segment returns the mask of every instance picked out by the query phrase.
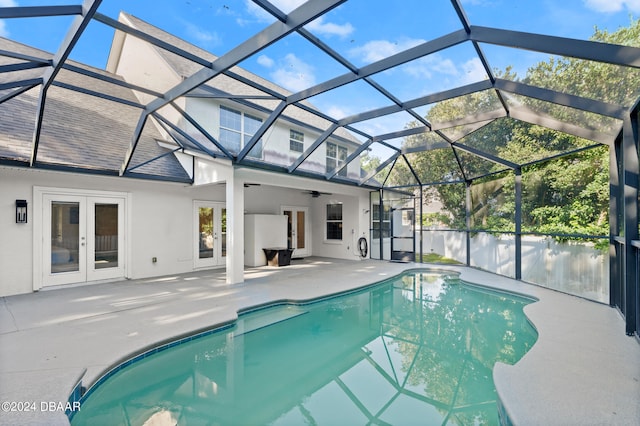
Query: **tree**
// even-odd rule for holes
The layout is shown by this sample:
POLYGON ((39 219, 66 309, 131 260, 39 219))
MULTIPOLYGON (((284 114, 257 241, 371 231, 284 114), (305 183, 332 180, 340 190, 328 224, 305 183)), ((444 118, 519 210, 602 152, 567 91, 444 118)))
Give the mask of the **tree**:
MULTIPOLYGON (((447 139, 522 166, 522 231, 550 233, 608 235, 609 181, 609 154, 606 146, 579 151, 596 143, 581 138, 509 118, 501 118, 491 122, 444 130, 443 138, 433 132, 406 137, 404 148, 425 147, 434 149, 412 154, 410 160, 422 184, 435 184, 436 193, 451 218, 451 225, 464 229, 464 191, 460 191, 460 185, 440 184, 454 181, 471 183, 472 200, 472 227, 499 231, 513 231, 515 203, 515 181, 513 172, 499 173, 508 167, 443 143, 447 139), (573 153, 545 162, 538 161, 559 154, 573 153)), ((530 68, 522 80, 509 68, 494 73, 500 78, 621 105, 632 105, 640 94, 640 72, 631 68, 570 58, 552 57, 530 68)), ((516 95, 505 95, 508 104, 531 110, 565 122, 602 132, 617 132, 622 124, 618 120, 516 95)), ((473 114, 492 111, 502 106, 492 89, 438 103, 430 108, 425 118, 432 123, 443 123, 473 114)), ((612 33, 596 29, 591 40, 640 47, 640 21, 634 20, 629 26, 612 33)), ((404 170, 391 174, 399 181, 407 178, 404 170)), ((409 123, 412 128, 419 123, 409 123)))

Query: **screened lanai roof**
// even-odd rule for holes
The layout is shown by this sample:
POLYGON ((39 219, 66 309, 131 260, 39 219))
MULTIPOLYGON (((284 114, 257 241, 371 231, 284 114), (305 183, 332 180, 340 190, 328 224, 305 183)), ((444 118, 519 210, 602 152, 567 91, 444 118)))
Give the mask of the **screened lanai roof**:
POLYGON ((454 0, 389 2, 365 0, 253 0, 123 1, 113 0, 76 2, 8 0, 0 10, 0 130, 0 159, 3 163, 33 167, 47 167, 183 181, 188 179, 166 145, 157 145, 162 136, 155 124, 163 127, 177 149, 189 149, 236 164, 370 187, 383 186, 395 167, 408 169, 407 184, 430 184, 411 165, 426 153, 444 150, 449 153, 451 171, 441 179, 471 180, 497 169, 509 170, 549 158, 613 142, 640 93, 639 86, 602 93, 586 90, 585 85, 564 83, 561 72, 549 85, 523 78, 530 68, 553 57, 558 61, 571 60, 578 73, 582 66, 599 64, 620 75, 637 77, 640 72, 640 49, 632 45, 608 44, 589 40, 595 26, 613 31, 630 21, 626 3, 570 0, 563 2, 454 0), (266 117, 250 141, 237 153, 222 145, 175 103, 182 97, 214 97, 256 109, 266 117), (180 83, 135 85, 106 70, 115 39, 125 34, 152 44, 181 78, 180 83), (574 146, 536 156, 505 159, 500 152, 505 140, 479 144, 475 136, 481 128, 484 139, 506 122, 515 120, 579 137, 574 146), (277 120, 284 120, 320 136, 297 157, 284 164, 273 164, 247 155, 277 120), (304 167, 312 153, 331 138, 355 146, 345 163, 374 164, 356 176, 342 176, 337 169, 318 174, 304 167), (185 133, 164 119, 168 111, 179 114, 200 132, 185 133), (446 103, 449 112, 445 119, 429 112, 446 103))

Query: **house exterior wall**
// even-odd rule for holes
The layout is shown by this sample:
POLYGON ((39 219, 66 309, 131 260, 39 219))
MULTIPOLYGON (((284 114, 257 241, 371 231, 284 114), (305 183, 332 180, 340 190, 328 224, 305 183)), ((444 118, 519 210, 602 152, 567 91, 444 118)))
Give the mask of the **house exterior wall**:
POLYGON ((360 237, 365 237, 370 245, 369 238, 369 190, 281 174, 250 170, 243 170, 243 178, 246 183, 261 183, 261 186, 251 186, 245 189, 245 209, 247 213, 268 214, 280 214, 282 206, 308 207, 309 213, 311 240, 311 255, 352 260, 361 259, 357 249, 357 242, 360 237), (326 241, 326 206, 331 203, 343 203, 343 241, 326 241), (314 199, 308 192, 309 188, 326 193, 314 199))
MULTIPOLYGON (((162 93, 177 85, 181 80, 180 76, 175 73, 153 46, 141 40, 131 36, 125 36, 122 41, 122 48, 117 59, 110 58, 108 70, 123 77, 127 82, 162 93)), ((181 116, 174 108, 164 108, 159 111, 162 115, 173 123, 177 123, 181 116)), ((142 104, 146 104, 156 99, 153 95, 137 91, 133 91, 142 104)), ((157 125, 155 126, 167 140, 171 140, 162 127, 157 125)), ((180 107, 184 109, 185 105, 184 97, 174 101, 180 107)))
POLYGON ((125 218, 127 230, 126 239, 127 278, 143 278, 192 271, 194 267, 193 246, 195 242, 193 218, 193 200, 225 202, 225 187, 221 185, 209 185, 197 187, 180 184, 121 178, 5 167, 0 167, 0 191, 3 195, 0 205, 1 228, 3 236, 0 240, 0 296, 33 292, 34 274, 42 273, 41 265, 34 264, 34 228, 38 201, 34 202, 34 187, 39 187, 93 191, 109 191, 126 193, 128 197, 125 218), (28 224, 15 224, 15 199, 24 199, 28 201, 28 224), (153 257, 157 257, 157 263, 152 262, 153 257))
POLYGON ((245 189, 245 208, 247 212, 255 214, 282 214, 281 209, 282 206, 311 207, 311 201, 312 197, 303 190, 299 189, 268 186, 260 185, 262 186, 250 186, 245 189))
POLYGON ((347 259, 359 259, 360 257, 357 247, 357 242, 360 237, 365 237, 369 242, 368 221, 368 213, 364 213, 368 208, 368 193, 357 196, 341 195, 322 196, 313 200, 312 204, 316 220, 312 221, 312 231, 315 238, 313 242, 313 253, 318 256, 347 259), (343 215, 342 229, 343 235, 342 241, 337 241, 327 240, 326 235, 327 205, 336 203, 341 203, 343 215))
MULTIPOLYGON (((126 278, 136 279, 188 272, 194 270, 194 201, 226 202, 225 185, 215 184, 225 173, 215 174, 222 170, 231 171, 231 167, 224 168, 209 161, 201 161, 197 175, 207 176, 210 184, 195 186, 164 182, 8 167, 0 167, 0 191, 4 196, 0 202, 0 214, 3 237, 0 242, 0 296, 33 292, 36 274, 42 274, 42 261, 34 245, 35 219, 43 220, 42 212, 38 215, 34 209, 43 209, 34 198, 34 188, 56 190, 74 190, 79 194, 104 192, 125 193, 127 197, 125 218, 126 278), (28 201, 28 224, 15 224, 15 202, 18 198, 28 201), (212 176, 207 170, 216 172, 212 176)), ((283 206, 307 207, 309 212, 311 255, 356 260, 360 258, 356 248, 357 239, 362 236, 368 237, 368 190, 321 182, 279 174, 246 170, 238 178, 245 182, 262 182, 261 186, 244 187, 245 213, 264 214, 280 214, 283 206), (326 204, 337 202, 343 203, 343 241, 327 241, 325 237, 326 227, 326 204), (331 193, 314 199, 304 188, 310 187, 331 193), (347 194, 336 194, 337 189, 347 194)))
MULTIPOLYGON (((160 92, 164 92, 168 90, 180 81, 179 77, 170 67, 153 46, 146 42, 130 36, 124 38, 119 59, 111 71, 125 78, 126 81, 160 92)), ((156 98, 152 95, 136 91, 136 95, 141 102, 148 103, 156 98)))
POLYGON ((0 219, 2 234, 0 241, 0 296, 31 292, 32 286, 33 218, 33 206, 30 186, 18 181, 24 179, 25 171, 8 175, 5 169, 0 168, 0 212, 0 219), (28 224, 15 224, 15 217, 16 211, 15 204, 15 199, 23 199, 28 201, 28 224))
MULTIPOLYGON (((263 160, 268 163, 283 166, 289 166, 295 162, 301 153, 290 150, 290 130, 295 130, 304 134, 304 149, 309 148, 321 134, 283 120, 278 120, 267 131, 262 138, 263 150, 263 160)), ((220 136, 220 102, 212 99, 200 98, 187 98, 186 103, 186 112, 200 124, 210 135, 219 140, 220 136)), ((324 174, 326 170, 326 158, 327 152, 326 143, 316 149, 300 166, 301 170, 324 174)), ((236 110, 260 118, 264 121, 269 117, 265 114, 235 103, 227 103, 223 105, 236 110)), ((199 131, 183 119, 176 122, 193 137, 202 142, 206 141, 199 131)), ((355 179, 360 178, 360 162, 356 160, 347 166, 348 177, 355 179)), ((348 155, 356 149, 356 143, 346 143, 330 137, 328 141, 347 148, 348 155)))

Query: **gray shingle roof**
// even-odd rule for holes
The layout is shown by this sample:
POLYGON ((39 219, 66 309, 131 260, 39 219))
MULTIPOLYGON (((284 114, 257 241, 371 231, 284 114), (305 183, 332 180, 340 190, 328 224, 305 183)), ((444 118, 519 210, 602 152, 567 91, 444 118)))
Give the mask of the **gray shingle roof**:
MULTIPOLYGON (((140 115, 140 109, 114 101, 52 85, 47 94, 37 158, 37 164, 52 165, 113 173, 119 170, 140 115)), ((40 85, 1 104, 2 112, 0 119, 0 160, 30 161, 40 85)), ((55 83, 87 88, 134 103, 138 102, 132 90, 108 82, 63 69, 56 78, 55 83)), ((165 156, 135 170, 137 174, 148 175, 171 180, 184 181, 190 179, 173 156, 165 156)), ((162 138, 153 125, 147 124, 134 155, 132 166, 160 156, 167 151, 157 145, 156 140, 162 138)), ((0 45, 2 49, 42 58, 51 58, 52 54, 19 44, 10 40, 0 38, 0 45)), ((41 77, 44 68, 0 74, 0 82, 41 77)), ((105 76, 121 80, 121 78, 99 69, 69 61, 68 64, 105 76)), ((0 57, 0 65, 21 62, 7 57, 0 57)), ((4 90, 0 96, 8 94, 12 90, 4 90)))

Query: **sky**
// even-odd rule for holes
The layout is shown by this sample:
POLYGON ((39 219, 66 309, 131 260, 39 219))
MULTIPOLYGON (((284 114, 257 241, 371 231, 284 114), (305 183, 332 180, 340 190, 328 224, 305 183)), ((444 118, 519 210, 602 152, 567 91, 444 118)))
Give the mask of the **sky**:
MULTIPOLYGON (((311 33, 330 46, 356 67, 361 67, 429 40, 463 28, 449 0, 405 0, 393 2, 386 0, 350 0, 305 27, 311 33)), ((123 10, 213 53, 220 56, 273 22, 273 18, 249 0, 104 0, 98 12, 115 18, 123 10)), ((592 35, 595 27, 612 32, 640 15, 640 0, 461 0, 468 19, 474 25, 584 39, 592 35)), ((466 43, 373 76, 374 80, 387 88, 402 101, 407 100, 485 79, 486 74, 471 44, 466 43)), ((346 68, 329 58, 301 36, 293 34, 243 61, 240 66, 293 92, 299 91, 347 72, 346 68)), ((52 52, 56 51, 72 21, 72 17, 0 19, 0 35, 52 52)), ((360 82, 311 98, 310 102, 337 119, 360 112, 389 105, 390 101, 365 83, 360 82)), ((92 21, 71 55, 72 59, 101 68, 105 66, 113 34, 112 28, 92 21)), ((510 64, 522 78, 530 66, 548 59, 548 55, 487 45, 482 47, 492 68, 503 69, 510 64)), ((403 113, 371 122, 358 123, 355 127, 374 135, 400 129, 411 117, 403 113)), ((0 0, 0 7, 77 4, 81 0, 0 0)), ((287 14, 304 0, 273 0, 274 4, 287 14)), ((424 107, 416 111, 423 114, 428 110, 424 107)))

